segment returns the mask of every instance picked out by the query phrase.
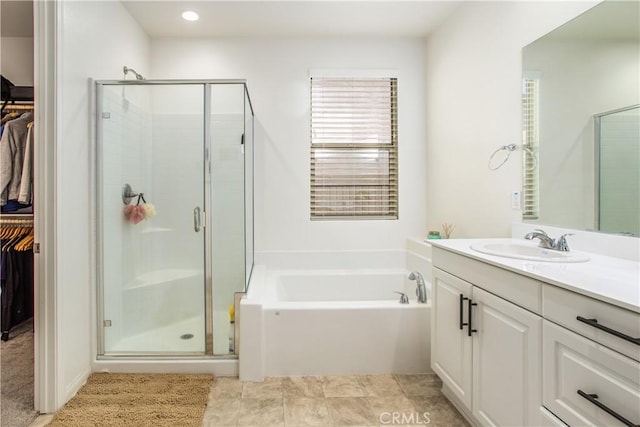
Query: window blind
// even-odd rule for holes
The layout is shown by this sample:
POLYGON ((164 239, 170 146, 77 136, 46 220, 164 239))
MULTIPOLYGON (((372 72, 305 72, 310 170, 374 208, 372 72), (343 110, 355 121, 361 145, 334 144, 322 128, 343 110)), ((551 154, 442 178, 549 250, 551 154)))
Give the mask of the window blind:
POLYGON ((312 77, 311 82, 311 165, 310 169, 311 195, 311 219, 398 219, 397 104, 397 78, 352 78, 330 77, 322 78, 312 77))
POLYGON ((539 141, 538 134, 539 125, 538 120, 538 90, 539 80, 535 79, 523 79, 523 94, 522 98, 523 106, 523 144, 526 149, 523 150, 523 219, 538 219, 539 214, 538 177, 537 157, 539 141))

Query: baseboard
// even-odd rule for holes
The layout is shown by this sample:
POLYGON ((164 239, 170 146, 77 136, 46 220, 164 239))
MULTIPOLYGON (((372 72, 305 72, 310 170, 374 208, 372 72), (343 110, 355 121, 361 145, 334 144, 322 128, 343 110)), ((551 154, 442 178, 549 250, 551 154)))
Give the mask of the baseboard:
POLYGON ((481 426, 474 419, 470 411, 459 401, 444 383, 441 390, 443 394, 450 402, 460 413, 471 426, 476 427, 481 426))
POLYGON ((205 358, 183 359, 143 359, 139 360, 111 358, 104 358, 93 362, 92 367, 94 372, 131 373, 168 373, 191 374, 212 374, 218 376, 229 376, 234 377, 238 376, 238 359, 217 359, 205 358))
POLYGON ((81 373, 66 387, 63 398, 62 403, 59 403, 56 409, 56 411, 66 404, 71 398, 75 396, 80 389, 86 382, 91 373, 90 368, 81 373))

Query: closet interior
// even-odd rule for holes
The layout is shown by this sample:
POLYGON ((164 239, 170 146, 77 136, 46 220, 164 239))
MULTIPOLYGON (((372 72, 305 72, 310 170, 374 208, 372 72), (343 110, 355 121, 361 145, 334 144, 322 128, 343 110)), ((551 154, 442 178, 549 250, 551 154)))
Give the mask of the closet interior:
POLYGON ((33 175, 34 113, 33 99, 10 97, 3 90, 0 126, 0 287, 1 313, 0 322, 2 346, 1 360, 2 392, 2 427, 21 426, 23 422, 13 422, 20 420, 28 421, 33 415, 33 380, 34 334, 33 324, 34 306, 34 252, 33 175), (13 390, 8 397, 8 390, 13 390))
POLYGON ((3 88, 2 96, 3 100, 0 123, 0 211, 1 267, 1 338, 4 342, 9 339, 11 328, 31 318, 33 314, 33 159, 34 116, 33 111, 33 87, 30 97, 25 95, 29 92, 22 88, 20 97, 12 96, 11 86, 4 84, 9 81, 2 76, 3 88))
POLYGON ((34 155, 36 122, 35 117, 33 57, 33 3, 28 1, 2 2, 2 12, 0 78, 1 83, 0 104, 0 287, 1 313, 0 319, 1 403, 0 427, 21 427, 30 425, 37 415, 34 405, 34 206, 37 202, 34 197, 34 155))

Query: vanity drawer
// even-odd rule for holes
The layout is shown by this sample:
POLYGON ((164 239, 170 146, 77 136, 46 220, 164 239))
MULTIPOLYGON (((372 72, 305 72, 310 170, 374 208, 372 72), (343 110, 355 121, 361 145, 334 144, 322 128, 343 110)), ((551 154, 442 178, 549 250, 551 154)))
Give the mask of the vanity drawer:
POLYGON ((567 427, 567 425, 561 420, 552 413, 545 407, 541 407, 540 410, 542 423, 541 421, 541 427, 567 427))
POLYGON ((550 285, 543 285, 543 317, 549 319, 599 343, 609 347, 640 362, 640 345, 615 335, 613 330, 632 338, 640 338, 640 314, 557 287, 550 285), (598 329, 604 327, 610 330, 598 329))
POLYGON ((550 322, 543 321, 543 405, 559 418, 570 426, 618 426, 640 424, 640 363, 622 355, 550 322), (629 424, 622 422, 625 418, 629 424), (611 413, 602 407, 608 408, 611 413))
POLYGON ((479 261, 433 246, 432 253, 433 266, 445 271, 480 288, 539 315, 542 313, 541 283, 528 277, 479 261))

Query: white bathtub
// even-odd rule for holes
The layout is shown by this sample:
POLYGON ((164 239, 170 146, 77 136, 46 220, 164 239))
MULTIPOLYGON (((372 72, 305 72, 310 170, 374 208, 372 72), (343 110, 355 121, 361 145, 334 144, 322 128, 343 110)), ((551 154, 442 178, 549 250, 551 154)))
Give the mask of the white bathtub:
POLYGON ((407 293, 410 297, 415 296, 415 282, 408 282, 407 276, 408 272, 401 270, 348 270, 288 271, 275 271, 269 275, 267 284, 278 302, 331 302, 374 301, 378 302, 387 301, 399 301, 400 294, 393 293, 396 291, 407 293))
MULTIPOLYGON (((415 293, 416 283, 407 279, 409 272, 404 269, 304 270, 270 270, 263 266, 255 266, 247 300, 243 302, 241 349, 240 376, 248 381, 270 376, 365 374, 388 373, 421 373, 430 371, 430 304, 417 304, 415 293), (410 304, 399 304, 399 295, 393 291, 404 291, 409 297, 410 304), (261 374, 246 359, 256 358, 253 362, 262 367, 261 374), (260 346, 255 345, 256 334, 261 336, 260 346)), ((427 271, 421 273, 428 279, 427 271)))

